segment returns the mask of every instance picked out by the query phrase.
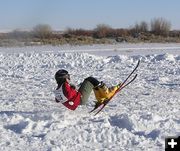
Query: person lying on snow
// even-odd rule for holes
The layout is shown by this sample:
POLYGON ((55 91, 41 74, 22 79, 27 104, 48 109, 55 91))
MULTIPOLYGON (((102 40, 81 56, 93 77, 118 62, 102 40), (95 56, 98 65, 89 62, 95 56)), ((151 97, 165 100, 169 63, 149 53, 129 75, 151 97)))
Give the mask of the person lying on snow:
POLYGON ((103 82, 99 82, 96 78, 92 77, 89 77, 84 80, 78 90, 76 90, 75 86, 70 84, 70 76, 67 70, 61 69, 55 73, 55 79, 57 83, 57 88, 55 91, 55 100, 57 103, 61 102, 64 106, 71 110, 75 110, 79 105, 85 105, 87 102, 90 95, 93 89, 97 101, 103 102, 106 99, 110 98, 115 92, 119 87, 119 85, 108 88, 103 82))

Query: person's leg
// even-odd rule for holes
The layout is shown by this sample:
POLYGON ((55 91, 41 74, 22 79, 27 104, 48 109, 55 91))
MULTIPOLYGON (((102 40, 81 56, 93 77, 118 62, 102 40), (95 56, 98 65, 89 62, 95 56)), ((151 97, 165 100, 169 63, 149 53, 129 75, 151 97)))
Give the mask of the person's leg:
POLYGON ((96 79, 93 77, 89 77, 85 79, 81 85, 78 91, 82 94, 81 101, 81 105, 82 105, 86 104, 91 93, 94 87, 98 86, 100 82, 96 79))

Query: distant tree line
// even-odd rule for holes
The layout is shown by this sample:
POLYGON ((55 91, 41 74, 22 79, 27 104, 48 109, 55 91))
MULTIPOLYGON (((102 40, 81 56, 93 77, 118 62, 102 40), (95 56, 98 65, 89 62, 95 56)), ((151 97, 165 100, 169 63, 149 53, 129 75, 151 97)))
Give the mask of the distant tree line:
POLYGON ((115 29, 105 24, 100 24, 96 26, 97 27, 92 30, 80 29, 75 29, 69 28, 66 30, 62 32, 58 32, 53 30, 50 25, 42 24, 40 24, 34 27, 31 31, 27 31, 15 30, 11 32, 7 33, 0 33, 0 40, 9 39, 14 39, 18 41, 31 42, 39 42, 43 44, 51 44, 52 42, 55 44, 60 44, 79 41, 83 42, 88 43, 91 41, 96 42, 98 42, 98 40, 95 41, 94 39, 113 39, 118 42, 126 41, 128 42, 133 40, 131 39, 138 39, 141 41, 148 41, 151 39, 157 39, 157 37, 175 37, 179 39, 180 37, 180 32, 179 30, 175 31, 171 30, 171 23, 167 20, 163 18, 153 18, 150 23, 148 23, 144 21, 137 23, 129 28, 117 28, 115 29))
POLYGON ((132 27, 128 29, 124 28, 112 29, 109 25, 101 24, 97 25, 97 27, 93 30, 75 29, 69 29, 65 32, 68 34, 72 35, 76 35, 91 36, 95 38, 115 37, 132 36, 136 36, 137 34, 144 33, 148 33, 161 36, 171 36, 170 32, 171 30, 171 23, 165 19, 161 18, 156 18, 152 20, 150 24, 146 23, 148 22, 143 21, 139 23, 137 23, 132 27))

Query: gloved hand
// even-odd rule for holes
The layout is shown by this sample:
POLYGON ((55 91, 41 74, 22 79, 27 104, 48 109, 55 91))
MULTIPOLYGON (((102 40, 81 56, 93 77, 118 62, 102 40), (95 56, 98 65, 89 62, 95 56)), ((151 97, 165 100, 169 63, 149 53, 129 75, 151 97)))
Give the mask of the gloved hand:
POLYGON ((79 88, 82 84, 82 82, 77 85, 79 88))
POLYGON ((57 103, 61 102, 55 98, 56 103, 57 103))
POLYGON ((76 89, 76 86, 74 84, 70 84, 70 86, 74 89, 76 89))

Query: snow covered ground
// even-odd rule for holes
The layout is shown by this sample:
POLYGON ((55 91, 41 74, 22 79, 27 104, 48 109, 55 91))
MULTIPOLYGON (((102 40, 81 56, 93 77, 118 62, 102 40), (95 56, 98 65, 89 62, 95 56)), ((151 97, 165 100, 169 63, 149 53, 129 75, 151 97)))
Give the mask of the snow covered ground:
POLYGON ((122 45, 103 45, 87 46, 69 47, 71 46, 57 47, 46 46, 40 47, 6 48, 0 48, 0 150, 9 151, 25 150, 28 151, 137 151, 141 150, 152 151, 163 151, 165 147, 164 139, 168 136, 180 136, 180 44, 124 44, 122 45), (138 76, 136 80, 114 98, 102 112, 96 116, 88 113, 93 107, 94 95, 92 94, 89 99, 89 103, 85 106, 80 106, 77 110, 73 111, 68 110, 61 105, 54 102, 54 96, 53 92, 56 87, 54 79, 54 75, 57 70, 63 68, 68 70, 71 75, 72 83, 77 84, 83 81, 83 79, 91 75, 110 85, 116 84, 124 79, 132 70, 137 62, 139 58, 141 62, 137 72, 138 76))

